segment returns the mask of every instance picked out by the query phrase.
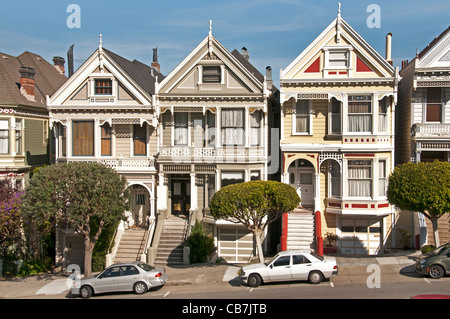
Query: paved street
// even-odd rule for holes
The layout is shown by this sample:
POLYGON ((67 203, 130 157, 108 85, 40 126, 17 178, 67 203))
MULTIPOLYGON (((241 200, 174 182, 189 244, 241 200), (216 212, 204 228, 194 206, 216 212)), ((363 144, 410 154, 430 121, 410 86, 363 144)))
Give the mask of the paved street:
MULTIPOLYGON (((309 298, 334 299, 397 298, 401 299, 420 294, 450 294, 450 276, 445 277, 439 280, 435 280, 415 274, 414 262, 418 252, 406 255, 389 255, 382 257, 337 257, 339 268, 339 274, 318 285, 312 285, 306 282, 280 283, 267 284, 257 288, 251 288, 243 284, 237 276, 239 266, 224 264, 203 264, 175 267, 167 266, 166 270, 169 276, 169 282, 163 287, 140 296, 129 293, 117 293, 94 296, 93 299, 258 299, 305 299, 309 298)), ((71 299, 78 298, 67 293, 67 275, 59 275, 45 275, 22 278, 0 280, 0 298, 17 299, 71 299)))

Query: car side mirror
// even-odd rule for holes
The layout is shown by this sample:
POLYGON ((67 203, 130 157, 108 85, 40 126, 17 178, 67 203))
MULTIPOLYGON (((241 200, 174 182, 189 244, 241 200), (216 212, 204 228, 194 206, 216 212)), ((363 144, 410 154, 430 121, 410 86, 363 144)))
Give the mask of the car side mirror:
POLYGON ((271 270, 273 268, 273 264, 270 264, 269 267, 271 270))

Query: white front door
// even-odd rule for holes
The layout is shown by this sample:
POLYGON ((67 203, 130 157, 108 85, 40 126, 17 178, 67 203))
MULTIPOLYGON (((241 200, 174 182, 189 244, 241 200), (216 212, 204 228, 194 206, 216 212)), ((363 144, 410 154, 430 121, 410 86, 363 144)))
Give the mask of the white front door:
POLYGON ((295 188, 301 200, 300 205, 304 207, 312 207, 314 204, 314 168, 290 168, 289 173, 290 185, 295 188))

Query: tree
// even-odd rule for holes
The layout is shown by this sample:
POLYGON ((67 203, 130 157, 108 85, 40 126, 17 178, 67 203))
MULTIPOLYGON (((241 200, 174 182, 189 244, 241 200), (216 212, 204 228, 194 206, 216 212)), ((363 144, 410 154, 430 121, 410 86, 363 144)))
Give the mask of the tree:
POLYGON ((71 228, 83 237, 85 251, 84 268, 85 276, 90 276, 92 272, 92 253, 96 242, 105 227, 118 222, 127 208, 128 198, 126 187, 127 183, 125 179, 116 173, 113 169, 99 163, 81 163, 57 164, 41 168, 32 178, 25 194, 23 204, 24 219, 32 220, 34 224, 42 230, 71 228))
POLYGON ((421 213, 432 222, 434 238, 436 246, 440 246, 438 230, 438 219, 450 211, 450 163, 436 161, 432 163, 419 162, 418 164, 412 163, 408 163, 397 166, 389 178, 387 197, 390 203, 402 209, 421 213))
POLYGON ((264 262, 261 240, 262 235, 267 226, 282 216, 282 213, 289 212, 299 205, 300 199, 294 188, 286 184, 274 181, 251 181, 226 186, 220 189, 213 197, 210 204, 210 213, 216 219, 227 219, 235 223, 240 223, 246 226, 249 230, 253 232, 256 243, 257 251, 260 262, 264 262))

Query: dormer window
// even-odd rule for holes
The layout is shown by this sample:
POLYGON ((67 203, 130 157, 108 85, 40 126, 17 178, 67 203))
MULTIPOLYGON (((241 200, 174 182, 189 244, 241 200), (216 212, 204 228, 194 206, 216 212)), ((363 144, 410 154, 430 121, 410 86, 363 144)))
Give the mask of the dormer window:
POLYGON ((110 79, 95 79, 94 89, 95 95, 112 95, 112 80, 110 79))

